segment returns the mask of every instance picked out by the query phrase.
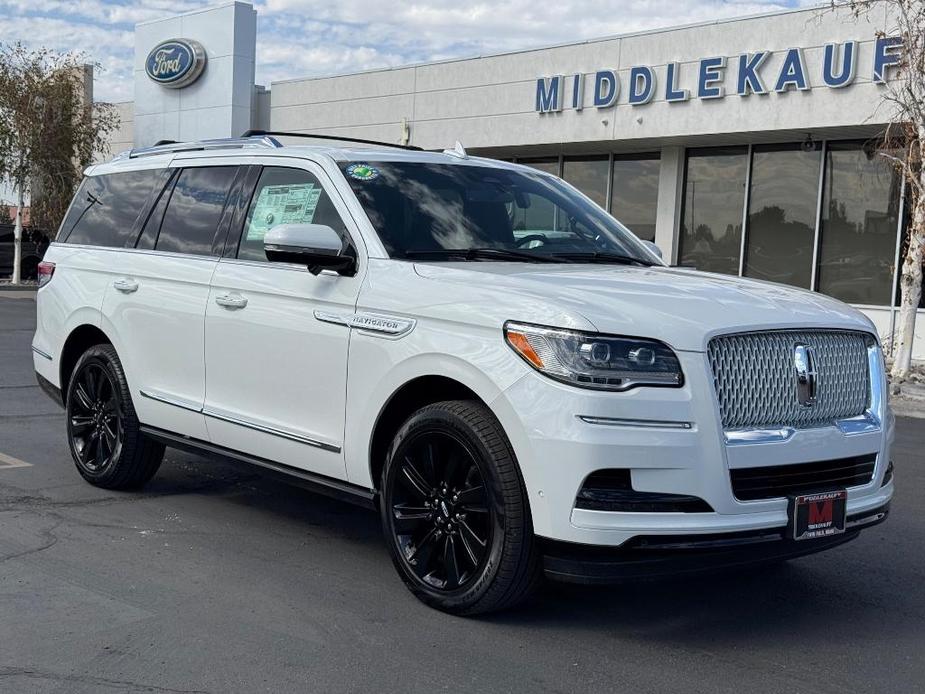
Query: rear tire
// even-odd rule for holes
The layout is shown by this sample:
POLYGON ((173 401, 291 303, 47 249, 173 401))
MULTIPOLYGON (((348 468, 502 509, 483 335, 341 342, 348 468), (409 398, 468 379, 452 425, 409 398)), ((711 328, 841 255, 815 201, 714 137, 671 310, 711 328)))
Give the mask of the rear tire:
POLYGON ((108 489, 129 489, 141 487, 155 475, 163 459, 164 445, 147 438, 141 431, 122 366, 115 349, 110 345, 97 345, 88 349, 79 359, 72 373, 67 390, 66 403, 67 431, 70 450, 79 473, 89 484, 108 489))
POLYGON ((510 608, 528 597, 543 576, 525 490, 512 448, 499 422, 485 406, 475 401, 447 401, 430 405, 415 412, 398 431, 388 453, 382 476, 380 509, 387 545, 398 572, 411 591, 426 604, 451 614, 472 615, 510 608))

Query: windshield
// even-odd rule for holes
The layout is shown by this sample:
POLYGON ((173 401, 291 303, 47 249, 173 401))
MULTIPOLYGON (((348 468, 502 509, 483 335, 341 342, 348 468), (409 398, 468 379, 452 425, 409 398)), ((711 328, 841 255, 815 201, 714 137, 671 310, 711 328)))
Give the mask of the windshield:
POLYGON ((442 260, 497 260, 561 262, 616 262, 651 265, 655 260, 632 233, 597 206, 552 175, 473 165, 414 162, 372 162, 340 162, 343 173, 392 258, 442 260))

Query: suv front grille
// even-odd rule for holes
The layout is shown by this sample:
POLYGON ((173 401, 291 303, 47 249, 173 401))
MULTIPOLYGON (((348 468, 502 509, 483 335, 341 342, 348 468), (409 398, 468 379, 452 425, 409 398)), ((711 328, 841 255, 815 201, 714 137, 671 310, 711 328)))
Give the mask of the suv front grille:
POLYGON ((830 330, 814 330, 808 331, 783 330, 757 333, 744 333, 713 338, 708 345, 708 356, 712 369, 724 430, 775 426, 807 428, 863 414, 870 403, 870 382, 868 360, 868 346, 873 338, 865 333, 830 330), (817 381, 817 398, 814 406, 806 407, 797 400, 794 346, 804 344, 814 348, 816 355, 817 381))
POLYGON ((866 455, 818 462, 753 468, 733 469, 730 473, 733 491, 736 498, 743 501, 775 498, 812 493, 866 485, 872 480, 876 461, 876 454, 866 455))

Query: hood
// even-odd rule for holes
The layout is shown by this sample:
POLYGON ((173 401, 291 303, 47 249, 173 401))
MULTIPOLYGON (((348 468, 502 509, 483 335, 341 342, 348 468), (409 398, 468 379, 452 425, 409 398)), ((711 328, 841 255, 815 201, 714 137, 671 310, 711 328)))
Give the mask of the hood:
POLYGON ((518 320, 517 303, 542 301, 555 304, 589 322, 600 332, 658 339, 679 350, 704 351, 710 338, 723 333, 790 328, 834 328, 866 331, 876 334, 873 324, 859 311, 841 302, 821 294, 783 285, 680 268, 576 264, 548 265, 516 263, 469 262, 465 263, 420 263, 415 265, 416 272, 423 278, 468 286, 490 286, 512 320, 518 320))

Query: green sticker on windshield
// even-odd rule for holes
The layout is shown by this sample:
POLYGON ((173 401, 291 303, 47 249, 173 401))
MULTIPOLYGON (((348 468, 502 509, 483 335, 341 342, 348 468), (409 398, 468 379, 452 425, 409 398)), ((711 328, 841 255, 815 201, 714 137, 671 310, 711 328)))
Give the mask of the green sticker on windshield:
POLYGON ((364 163, 355 163, 350 165, 346 169, 347 175, 357 180, 364 181, 371 181, 378 177, 380 174, 379 170, 374 166, 364 163))

